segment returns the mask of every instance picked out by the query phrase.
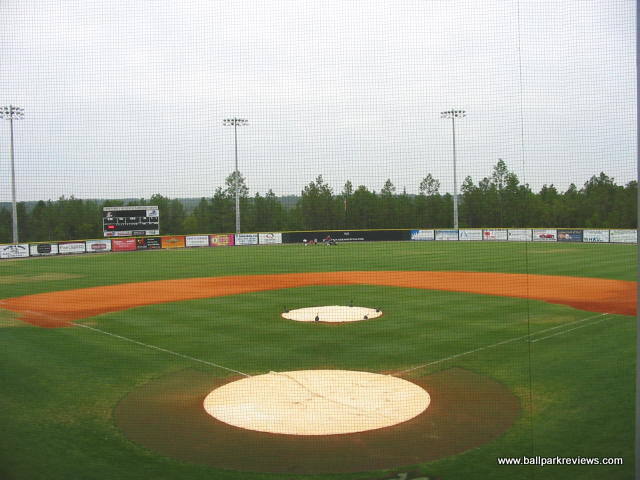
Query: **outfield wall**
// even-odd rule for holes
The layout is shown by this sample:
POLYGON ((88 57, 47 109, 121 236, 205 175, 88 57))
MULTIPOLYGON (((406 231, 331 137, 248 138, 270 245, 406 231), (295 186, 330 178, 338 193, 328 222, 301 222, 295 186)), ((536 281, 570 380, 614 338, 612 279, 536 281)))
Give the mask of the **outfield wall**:
POLYGON ((429 229, 363 230, 338 230, 225 234, 175 235, 140 237, 97 239, 57 242, 20 243, 16 244, 0 244, 0 259, 35 257, 91 253, 92 254, 157 249, 205 248, 227 246, 250 246, 284 244, 321 243, 323 239, 329 236, 338 243, 353 242, 388 241, 456 241, 562 243, 566 242, 587 243, 637 244, 637 229, 553 229, 545 228, 515 229, 493 228, 489 229, 429 229))

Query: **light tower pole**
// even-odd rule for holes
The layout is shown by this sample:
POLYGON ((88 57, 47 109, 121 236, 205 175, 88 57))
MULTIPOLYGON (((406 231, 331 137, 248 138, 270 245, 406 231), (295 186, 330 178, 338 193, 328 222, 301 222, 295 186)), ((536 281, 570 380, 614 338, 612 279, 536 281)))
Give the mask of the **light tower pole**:
POLYGON ((455 118, 462 118, 466 116, 466 112, 463 110, 458 110, 452 109, 452 110, 441 112, 441 118, 446 119, 452 119, 453 145, 453 180, 454 184, 453 209, 454 229, 458 230, 459 225, 458 218, 458 207, 457 184, 456 157, 455 123, 455 118))
POLYGON ((247 119, 232 117, 234 118, 228 118, 223 120, 223 126, 234 126, 235 154, 235 169, 234 178, 235 200, 236 228, 236 233, 239 234, 241 230, 240 221, 240 213, 239 190, 239 182, 238 159, 237 136, 237 127, 241 126, 245 126, 249 123, 247 119))
POLYGON ((24 112, 22 108, 11 105, 7 106, 0 106, 0 118, 8 119, 10 127, 10 155, 11 173, 12 195, 12 240, 14 244, 18 244, 18 230, 17 213, 16 196, 15 177, 14 154, 13 124, 13 120, 19 120, 23 118, 24 112))

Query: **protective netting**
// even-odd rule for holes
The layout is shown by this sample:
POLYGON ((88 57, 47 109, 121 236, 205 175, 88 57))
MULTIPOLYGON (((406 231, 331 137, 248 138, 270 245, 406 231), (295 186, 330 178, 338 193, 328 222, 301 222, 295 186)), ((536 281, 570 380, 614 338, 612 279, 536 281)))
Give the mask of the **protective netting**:
MULTIPOLYGON (((0 463, 8 478, 142 478, 155 472, 168 478, 245 478, 240 450, 263 475, 341 473, 396 468, 389 478, 535 478, 535 468, 499 466, 501 459, 571 458, 578 464, 545 468, 551 478, 630 478, 633 472, 637 217, 636 4, 627 0, 568 2, 523 0, 381 1, 285 1, 77 2, 8 0, 0 6, 0 348, 5 352, 0 463), (354 438, 339 428, 302 442, 290 459, 281 449, 296 441, 218 424, 204 412, 204 396, 242 376, 246 385, 270 372, 369 372, 418 385, 431 395, 428 409, 354 438), (584 459, 598 459, 599 467, 586 468, 584 459), (334 466, 323 454, 341 458, 334 466)), ((280 412, 268 419, 270 406, 243 404, 241 394, 232 407, 237 426, 244 415, 265 426, 290 421, 301 431, 323 421, 280 412)), ((282 393, 265 384, 249 388, 259 400, 309 402, 280 378, 282 393)), ((369 395, 345 388, 336 374, 334 387, 359 405, 369 395)), ((328 403, 322 405, 334 421, 342 414, 328 403)), ((278 426, 261 432, 292 433, 278 426)))

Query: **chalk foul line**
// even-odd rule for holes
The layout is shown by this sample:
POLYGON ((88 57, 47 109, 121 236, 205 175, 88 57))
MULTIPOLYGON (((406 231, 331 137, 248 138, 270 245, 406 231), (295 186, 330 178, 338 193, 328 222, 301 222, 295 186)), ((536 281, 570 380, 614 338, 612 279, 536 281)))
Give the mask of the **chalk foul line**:
POLYGON ((474 349, 449 356, 424 364, 394 373, 393 376, 401 376, 412 371, 424 368, 468 355, 481 351, 522 340, 526 340, 532 343, 559 335, 584 327, 600 323, 608 318, 609 313, 603 313, 553 327, 541 330, 529 335, 524 335, 474 349), (580 323, 600 317, 605 317, 600 320, 566 330, 561 331, 541 338, 530 339, 540 334, 580 323))
MULTIPOLYGON (((571 322, 541 330, 529 335, 523 335, 449 356, 391 374, 394 376, 401 376, 407 373, 475 353, 507 344, 526 339, 528 342, 533 343, 557 336, 582 328, 600 323, 610 318, 608 313, 601 314, 588 317, 571 322), (531 337, 538 337, 540 334, 578 324, 582 324, 573 328, 565 329, 547 336, 532 339, 531 337), (585 324, 583 323, 596 318, 601 318, 599 320, 585 324)), ((249 374, 217 364, 149 344, 83 324, 77 323, 71 323, 70 326, 85 328, 97 332, 135 344, 189 360, 242 375, 246 377, 252 377, 249 374)))
POLYGON ((156 346, 148 344, 126 337, 112 333, 90 326, 78 323, 73 323, 72 326, 85 328, 97 332, 113 337, 139 345, 148 348, 166 353, 192 361, 197 362, 224 370, 242 375, 246 377, 252 377, 249 374, 214 363, 203 360, 156 346))
MULTIPOLYGON (((608 319, 608 317, 607 317, 602 318, 602 319, 582 325, 569 329, 554 333, 554 334, 543 337, 530 340, 531 343, 533 343, 553 337, 557 336, 582 328, 594 325, 602 322, 608 319)), ((607 314, 603 314, 604 316, 609 315, 607 314)))

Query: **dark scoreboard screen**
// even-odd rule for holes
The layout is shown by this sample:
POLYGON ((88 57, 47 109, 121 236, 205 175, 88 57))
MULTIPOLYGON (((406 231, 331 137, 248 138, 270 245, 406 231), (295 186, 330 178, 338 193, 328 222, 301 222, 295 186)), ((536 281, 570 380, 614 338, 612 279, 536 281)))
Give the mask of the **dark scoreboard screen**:
POLYGON ((128 236, 159 235, 159 211, 157 206, 128 206, 126 207, 103 207, 103 232, 105 237, 118 236, 128 236))

